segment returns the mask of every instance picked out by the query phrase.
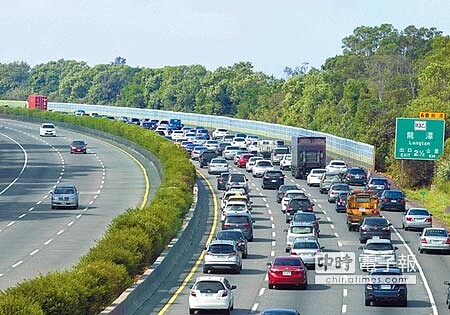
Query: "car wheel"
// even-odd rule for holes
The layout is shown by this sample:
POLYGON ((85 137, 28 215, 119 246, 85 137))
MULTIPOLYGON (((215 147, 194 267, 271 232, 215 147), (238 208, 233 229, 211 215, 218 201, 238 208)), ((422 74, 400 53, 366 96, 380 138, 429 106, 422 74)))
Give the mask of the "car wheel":
POLYGON ((367 299, 365 299, 365 306, 371 306, 371 300, 367 299))
POLYGON ((193 309, 189 308, 189 314, 194 314, 195 313, 195 309, 193 309))
POLYGON ((250 242, 253 242, 253 236, 247 240, 250 242))
POLYGON ((242 257, 245 259, 246 259, 248 255, 247 251, 245 251, 242 257))
POLYGON ((227 315, 231 314, 230 313, 230 309, 226 309, 224 313, 227 315))
POLYGON ((419 253, 423 254, 422 253, 425 251, 421 248, 418 248, 419 253))
POLYGON ((268 287, 269 289, 273 289, 274 288, 273 284, 269 283, 268 282, 268 287))
POLYGON ((71 151, 70 154, 73 154, 73 151, 71 151))
POLYGON ((56 207, 53 205, 51 205, 51 209, 55 209, 56 207))

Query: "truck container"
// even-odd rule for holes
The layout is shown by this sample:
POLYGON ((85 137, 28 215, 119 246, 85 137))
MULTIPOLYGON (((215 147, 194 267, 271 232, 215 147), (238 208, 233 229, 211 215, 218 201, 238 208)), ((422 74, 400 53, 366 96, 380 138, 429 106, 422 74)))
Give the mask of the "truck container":
POLYGON ((28 98, 28 108, 33 109, 47 110, 48 101, 47 96, 39 95, 29 95, 28 98))
POLYGON ((324 168, 326 164, 326 137, 315 137, 297 136, 293 136, 291 143, 292 151, 291 168, 292 176, 298 179, 299 178, 305 179, 310 170, 314 168, 324 168))

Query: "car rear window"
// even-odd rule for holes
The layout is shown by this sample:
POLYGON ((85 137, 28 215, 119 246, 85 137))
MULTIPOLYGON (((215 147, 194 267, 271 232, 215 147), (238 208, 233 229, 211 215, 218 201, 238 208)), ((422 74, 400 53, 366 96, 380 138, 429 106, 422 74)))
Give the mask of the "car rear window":
POLYGON ((232 182, 245 182, 245 176, 242 174, 232 174, 230 180, 232 182))
POLYGON ((46 124, 41 126, 43 127, 41 128, 47 128, 45 129, 51 128, 55 128, 55 126, 51 124, 46 124))
POLYGON ((428 216, 429 214, 430 213, 426 210, 412 209, 409 211, 409 215, 417 215, 428 216))
POLYGON ((386 197, 391 198, 404 198, 404 194, 402 192, 398 191, 386 191, 385 194, 386 197))
POLYGON ((221 290, 223 290, 225 289, 222 283, 218 281, 199 281, 193 289, 198 290, 202 293, 217 293, 221 290))
POLYGON ((301 263, 299 259, 278 258, 277 258, 274 262, 274 266, 301 266, 301 263))
POLYGON ((304 213, 298 213, 294 215, 294 219, 292 220, 299 222, 304 222, 315 221, 316 219, 314 214, 304 213))
POLYGON ((296 234, 306 234, 311 233, 313 228, 309 226, 292 226, 290 229, 291 233, 296 234))
POLYGON ((271 172, 266 172, 266 176, 271 177, 279 177, 283 176, 283 173, 280 171, 269 171, 271 172))
POLYGON ((309 200, 305 199, 291 199, 290 203, 289 204, 294 207, 308 207, 310 205, 309 200))
POLYGON ((386 219, 382 218, 366 218, 364 222, 367 225, 388 225, 388 223, 386 219))
POLYGON ((234 248, 232 245, 226 244, 213 244, 209 246, 209 250, 208 251, 212 253, 219 254, 223 253, 224 254, 232 253, 234 252, 234 248))
POLYGON ((239 231, 222 231, 218 234, 217 238, 223 240, 237 240, 243 238, 242 233, 239 231))
POLYGON ((279 191, 281 192, 285 192, 289 190, 295 190, 299 188, 295 185, 282 185, 281 187, 280 185, 279 191))
POLYGON ((333 190, 337 190, 346 191, 350 190, 349 186, 347 185, 333 185, 332 188, 333 190))
POLYGON ((293 245, 293 249, 318 249, 319 247, 317 243, 315 242, 305 242, 299 241, 301 242, 295 242, 293 245))
POLYGON ((244 216, 227 216, 225 220, 227 223, 242 224, 246 224, 250 221, 248 221, 248 217, 244 216))
POLYGON ((263 167, 272 166, 271 162, 267 161, 260 161, 262 162, 257 162, 257 166, 259 167, 263 167))
POLYGON ((287 148, 276 148, 272 151, 274 151, 274 153, 279 154, 287 154, 289 153, 289 149, 287 148))
POLYGON ((365 175, 365 171, 361 169, 352 169, 348 171, 350 172, 348 173, 355 175, 365 175))
POLYGON ((447 235, 447 231, 442 229, 429 229, 425 231, 425 236, 442 236, 446 237, 447 235))
POLYGON ((285 197, 288 198, 292 198, 301 197, 305 196, 305 194, 300 192, 295 192, 297 193, 289 193, 285 194, 285 197))
POLYGON ((382 251, 388 250, 392 250, 394 249, 392 244, 388 243, 370 243, 366 245, 365 249, 369 250, 382 251))
POLYGON ((372 179, 372 184, 377 185, 384 185, 386 184, 386 180, 385 179, 381 179, 381 178, 379 179, 372 179))

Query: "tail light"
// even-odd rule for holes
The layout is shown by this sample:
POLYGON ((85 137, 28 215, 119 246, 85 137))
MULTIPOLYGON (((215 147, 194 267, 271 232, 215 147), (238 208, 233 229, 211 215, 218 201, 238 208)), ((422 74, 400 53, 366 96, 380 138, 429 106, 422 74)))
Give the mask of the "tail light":
POLYGON ((365 224, 363 227, 362 225, 360 229, 364 231, 367 231, 368 229, 368 228, 365 224))
POLYGON ((384 198, 383 197, 382 202, 387 202, 387 198, 384 198))
POLYGON ((406 217, 406 221, 413 221, 413 218, 411 217, 406 217))
POLYGON ((264 176, 264 179, 269 179, 269 177, 268 176, 264 176))
POLYGON ((244 224, 243 227, 246 228, 250 228, 250 224, 244 224))
POLYGON ((379 211, 378 210, 374 210, 373 213, 375 215, 379 215, 379 211))
POLYGON ((367 286, 367 289, 372 290, 373 289, 373 285, 371 284, 367 284, 366 288, 367 286))
POLYGON ((292 211, 293 209, 293 207, 292 206, 288 206, 286 210, 287 211, 292 211))
POLYGON ((401 204, 405 203, 405 199, 400 199, 400 203, 403 203, 401 204))
POLYGON ((450 237, 448 237, 446 241, 446 244, 450 244, 450 237))
POLYGON ((225 228, 229 228, 232 226, 229 224, 224 224, 223 227, 225 228))
POLYGON ((190 294, 191 296, 196 297, 197 296, 195 291, 191 291, 190 294))
POLYGON ((223 290, 222 297, 224 297, 228 296, 228 292, 225 290, 223 290))
POLYGON ((230 256, 237 256, 237 252, 235 251, 231 253, 230 256))
POLYGON ((291 255, 294 256, 298 255, 297 254, 296 252, 292 252, 291 250, 291 255))
POLYGON ((385 226, 387 227, 383 227, 382 230, 387 231, 391 230, 391 226, 385 226))
POLYGON ((421 243, 427 243, 427 241, 425 237, 422 237, 421 239, 421 243))
POLYGON ((307 211, 313 211, 313 207, 312 206, 308 206, 307 209, 307 211))
POLYGON ((425 219, 425 222, 430 222, 431 223, 432 222, 432 218, 430 217, 429 217, 425 219))

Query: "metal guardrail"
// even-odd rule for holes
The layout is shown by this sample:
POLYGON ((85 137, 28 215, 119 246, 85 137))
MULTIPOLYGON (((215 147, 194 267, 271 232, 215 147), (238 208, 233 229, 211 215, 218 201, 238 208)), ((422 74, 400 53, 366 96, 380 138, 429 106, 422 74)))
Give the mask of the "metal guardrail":
POLYGON ((225 128, 230 130, 253 134, 269 138, 282 139, 290 142, 292 136, 323 136, 327 138, 327 156, 332 158, 345 159, 349 164, 360 166, 370 170, 374 170, 375 150, 373 145, 368 144, 320 132, 295 127, 250 120, 239 119, 222 116, 205 115, 190 113, 168 111, 125 107, 118 107, 102 105, 93 105, 69 103, 62 103, 50 102, 47 107, 53 111, 73 113, 76 109, 83 109, 88 113, 95 112, 116 117, 124 116, 129 117, 160 119, 165 119, 176 118, 181 119, 184 124, 188 125, 203 126, 207 128, 225 128))

